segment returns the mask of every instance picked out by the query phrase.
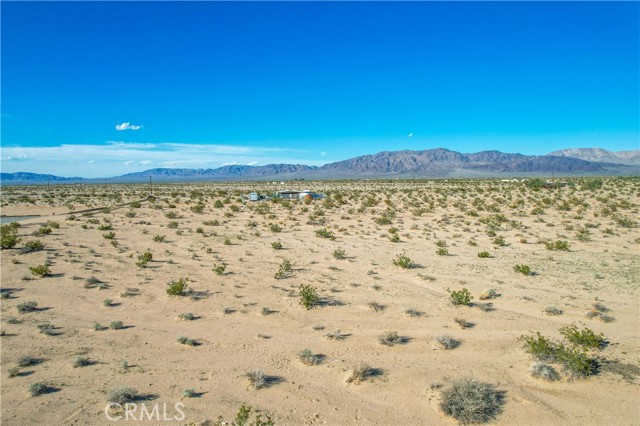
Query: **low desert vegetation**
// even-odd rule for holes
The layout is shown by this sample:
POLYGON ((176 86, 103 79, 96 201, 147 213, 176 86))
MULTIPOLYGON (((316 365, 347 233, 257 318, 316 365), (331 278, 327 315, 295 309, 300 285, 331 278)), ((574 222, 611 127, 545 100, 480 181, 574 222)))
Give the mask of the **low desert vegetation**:
POLYGON ((453 304, 457 306, 460 305, 466 306, 470 306, 471 304, 472 297, 468 289, 464 288, 458 291, 452 291, 450 294, 450 299, 453 304))
POLYGON ((175 281, 173 281, 168 284, 169 288, 166 290, 168 295, 175 296, 185 296, 187 291, 188 283, 188 278, 183 277, 175 281))
POLYGON ((300 284, 299 290, 300 304, 304 306, 307 309, 311 309, 319 303, 320 299, 316 288, 310 285, 306 284, 300 284))
POLYGON ((441 395, 440 408, 446 414, 462 424, 476 424, 487 423, 493 420, 502 412, 503 400, 503 395, 493 385, 481 382, 469 377, 460 378, 452 380, 440 390, 441 395))

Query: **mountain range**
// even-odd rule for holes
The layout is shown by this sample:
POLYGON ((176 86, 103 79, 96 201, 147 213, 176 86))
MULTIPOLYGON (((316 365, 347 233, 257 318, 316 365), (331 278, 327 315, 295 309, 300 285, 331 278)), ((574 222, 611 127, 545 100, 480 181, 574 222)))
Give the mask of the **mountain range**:
POLYGON ((366 155, 318 166, 283 164, 272 164, 261 166, 229 165, 213 169, 158 168, 104 179, 66 178, 57 176, 22 172, 14 173, 0 173, 0 180, 5 184, 18 184, 94 182, 139 182, 152 178, 158 181, 255 180, 391 178, 446 177, 490 177, 555 175, 559 176, 618 175, 640 175, 640 150, 615 152, 597 148, 583 148, 559 150, 546 155, 536 156, 494 151, 484 151, 476 153, 462 153, 442 148, 424 150, 386 151, 371 155, 366 155))

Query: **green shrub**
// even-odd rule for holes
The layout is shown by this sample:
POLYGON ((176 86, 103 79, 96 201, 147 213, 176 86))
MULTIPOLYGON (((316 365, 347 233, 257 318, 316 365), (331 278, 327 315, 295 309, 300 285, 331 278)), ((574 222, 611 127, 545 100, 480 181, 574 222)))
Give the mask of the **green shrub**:
POLYGON ((38 233, 41 235, 48 235, 52 233, 52 229, 50 227, 44 226, 39 228, 38 233))
POLYGON ((437 254, 443 256, 445 256, 449 254, 448 249, 445 247, 439 247, 436 251, 437 254))
POLYGON ((185 292, 188 285, 188 278, 183 277, 178 280, 170 282, 167 290, 167 294, 177 296, 181 296, 185 295, 185 292))
POLYGON ((325 228, 323 228, 315 231, 315 234, 317 237, 324 238, 332 240, 335 240, 335 237, 332 232, 331 232, 325 228))
POLYGON ((341 249, 337 249, 333 251, 333 256, 335 259, 342 260, 346 258, 346 254, 345 250, 341 249))
POLYGON ((299 292, 300 302, 306 309, 310 309, 316 305, 319 301, 319 296, 318 296, 316 288, 310 285, 302 284, 299 288, 299 292))
POLYGON ((115 238, 115 234, 114 232, 110 232, 102 235, 105 239, 113 240, 115 238))
POLYGON ((279 269, 274 276, 277 279, 285 278, 286 277, 291 273, 292 267, 292 262, 288 259, 284 259, 281 264, 280 263, 279 269))
POLYGON ((462 290, 456 291, 452 291, 450 294, 450 299, 454 305, 463 305, 467 306, 471 305, 471 301, 473 297, 471 295, 468 289, 464 288, 462 290))
POLYGON ((283 244, 279 241, 276 241, 271 243, 272 248, 276 250, 279 250, 283 248, 283 244))
POLYGON ((212 426, 221 426, 225 425, 242 426, 274 426, 274 422, 269 415, 265 415, 264 420, 261 413, 257 413, 253 422, 250 422, 250 415, 252 411, 252 407, 242 404, 239 409, 236 415, 235 421, 231 422, 225 421, 223 417, 219 416, 212 426))
POLYGON ((531 270, 529 266, 525 265, 520 265, 518 264, 514 266, 514 271, 528 276, 531 275, 531 270))
POLYGON ((545 246, 547 250, 560 251, 568 251, 570 250, 570 246, 567 241, 564 241, 558 240, 554 242, 549 241, 545 243, 545 246))
POLYGON ((476 255, 480 258, 489 258, 491 257, 489 253, 490 252, 484 251, 480 252, 476 255))
POLYGON ((29 267, 30 272, 31 271, 32 275, 36 277, 43 278, 50 275, 51 273, 50 269, 45 265, 40 265, 33 267, 29 267))
POLYGON ((566 340, 575 345, 581 346, 586 349, 598 349, 604 347, 606 340, 602 334, 596 335, 593 331, 586 327, 582 330, 578 330, 577 325, 573 324, 571 326, 567 326, 560 329, 560 333, 566 340))
POLYGON ((226 268, 226 266, 224 263, 220 265, 214 264, 213 271, 218 275, 223 275, 224 272, 226 268))
POLYGON ((277 224, 271 224, 269 228, 272 233, 279 233, 282 231, 282 227, 277 224))
POLYGON ((15 247, 18 243, 20 241, 17 235, 18 230, 21 226, 16 222, 12 222, 12 223, 1 226, 0 231, 0 245, 2 249, 6 249, 15 247))
POLYGON ((165 236, 163 235, 156 234, 155 236, 154 234, 153 241, 156 242, 164 242, 165 240, 165 236))
POLYGON ((394 260, 393 259, 393 264, 404 269, 410 269, 416 266, 411 259, 407 256, 403 254, 398 254, 394 260))
POLYGON ((36 302, 32 301, 28 301, 17 305, 16 307, 19 313, 24 313, 36 311, 37 309, 38 304, 36 302))
POLYGON ((205 205, 201 203, 199 203, 195 205, 190 207, 190 210, 194 213, 200 214, 203 213, 205 205))
POLYGON ((33 252, 40 251, 44 249, 44 245, 42 241, 35 239, 37 240, 32 240, 25 243, 25 247, 21 250, 21 253, 28 253, 33 252))

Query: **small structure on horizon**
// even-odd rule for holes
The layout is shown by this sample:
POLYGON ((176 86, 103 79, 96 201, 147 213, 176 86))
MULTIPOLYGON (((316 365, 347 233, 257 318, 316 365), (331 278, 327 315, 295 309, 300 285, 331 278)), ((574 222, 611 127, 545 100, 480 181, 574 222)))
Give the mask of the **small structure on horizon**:
POLYGON ((309 190, 304 190, 300 191, 296 190, 287 190, 281 191, 276 192, 276 198, 287 199, 295 199, 304 200, 309 199, 311 200, 316 199, 320 199, 325 198, 323 194, 313 192, 309 190))

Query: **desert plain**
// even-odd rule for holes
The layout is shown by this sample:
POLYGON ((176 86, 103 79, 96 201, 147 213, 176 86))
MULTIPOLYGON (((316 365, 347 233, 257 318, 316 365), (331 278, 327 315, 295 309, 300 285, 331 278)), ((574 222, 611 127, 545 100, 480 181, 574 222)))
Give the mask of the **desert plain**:
POLYGON ((443 410, 443 392, 454 380, 469 377, 494 389, 496 405, 483 421, 498 425, 640 425, 640 311, 639 307, 640 247, 639 217, 640 180, 632 178, 565 179, 545 187, 544 181, 452 180, 203 183, 86 185, 2 186, 2 216, 40 215, 20 221, 14 229, 15 244, 1 251, 1 420, 3 425, 216 424, 220 415, 229 425, 243 404, 279 425, 452 425, 461 422, 443 410), (166 405, 168 419, 125 419, 117 407, 107 407, 110 393, 119 388, 132 388, 138 403, 166 405), (526 346, 526 337, 538 334, 575 351, 589 364, 580 368, 556 358, 538 359, 526 346), (282 189, 308 189, 325 195, 323 200, 246 200, 252 190, 268 196, 282 189), (572 344, 560 332, 573 326, 601 337, 594 348, 572 344), (546 375, 532 374, 532 364, 545 362, 546 375), (175 420, 175 403, 182 403, 184 418, 175 420), (308 308, 301 303, 304 290, 310 293, 308 308), (352 372, 364 365, 368 366, 358 378, 352 372))

